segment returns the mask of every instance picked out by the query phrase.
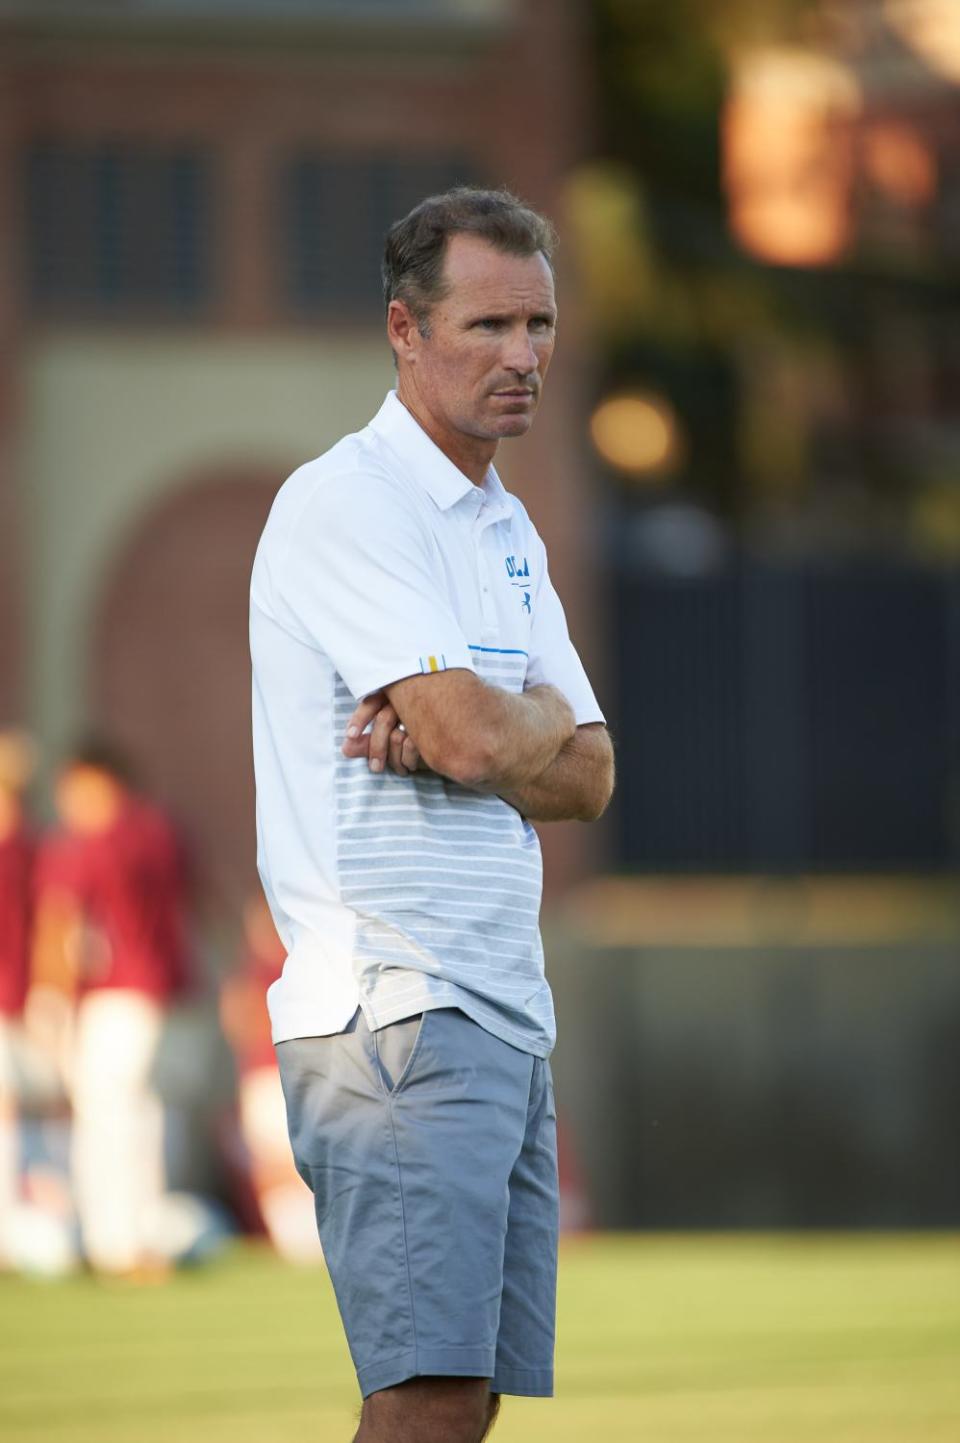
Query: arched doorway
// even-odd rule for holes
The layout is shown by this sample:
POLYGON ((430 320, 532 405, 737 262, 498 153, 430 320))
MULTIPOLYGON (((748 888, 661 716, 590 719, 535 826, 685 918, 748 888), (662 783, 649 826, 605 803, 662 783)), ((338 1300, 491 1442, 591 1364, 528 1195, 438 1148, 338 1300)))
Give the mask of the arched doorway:
POLYGON ((209 473, 179 488, 146 517, 124 549, 104 589, 94 640, 92 667, 93 722, 140 767, 148 788, 169 806, 184 826, 196 853, 200 874, 214 884, 216 896, 234 906, 255 882, 254 794, 250 732, 250 672, 247 619, 249 578, 256 546, 282 472, 209 473))

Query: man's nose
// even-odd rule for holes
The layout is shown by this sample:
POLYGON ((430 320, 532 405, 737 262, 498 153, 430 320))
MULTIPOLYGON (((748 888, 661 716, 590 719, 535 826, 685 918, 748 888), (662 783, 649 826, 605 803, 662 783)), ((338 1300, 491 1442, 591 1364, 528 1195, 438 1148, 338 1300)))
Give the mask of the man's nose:
POLYGON ((523 329, 511 333, 503 357, 503 363, 506 369, 510 370, 521 376, 529 375, 538 369, 538 354, 525 327, 523 329))

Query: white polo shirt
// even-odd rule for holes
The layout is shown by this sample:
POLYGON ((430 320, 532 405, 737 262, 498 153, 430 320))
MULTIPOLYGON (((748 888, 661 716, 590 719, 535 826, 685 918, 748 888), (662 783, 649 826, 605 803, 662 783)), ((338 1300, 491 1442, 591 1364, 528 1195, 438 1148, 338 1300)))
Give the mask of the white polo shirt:
POLYGON ((477 487, 447 459, 392 392, 371 424, 296 471, 279 491, 260 542, 252 577, 253 744, 257 792, 258 868, 276 925, 288 953, 283 972, 268 994, 274 1041, 339 1032, 360 1006, 371 1030, 430 1008, 457 1006, 490 1032, 525 1051, 546 1057, 556 1036, 540 938, 541 856, 537 832, 507 802, 432 774, 371 774, 365 759, 345 759, 340 748, 357 699, 413 673, 463 667, 512 692, 549 681, 567 695, 579 724, 604 720, 569 635, 560 601, 549 580, 544 546, 520 502, 505 491, 492 467, 477 487))

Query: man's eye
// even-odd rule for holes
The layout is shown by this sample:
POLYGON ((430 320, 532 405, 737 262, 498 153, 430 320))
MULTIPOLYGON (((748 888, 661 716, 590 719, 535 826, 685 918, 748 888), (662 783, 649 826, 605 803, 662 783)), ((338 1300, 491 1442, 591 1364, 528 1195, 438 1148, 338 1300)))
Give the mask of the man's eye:
POLYGON ((483 318, 476 323, 478 327, 488 331, 494 331, 500 328, 502 322, 496 318, 483 318))

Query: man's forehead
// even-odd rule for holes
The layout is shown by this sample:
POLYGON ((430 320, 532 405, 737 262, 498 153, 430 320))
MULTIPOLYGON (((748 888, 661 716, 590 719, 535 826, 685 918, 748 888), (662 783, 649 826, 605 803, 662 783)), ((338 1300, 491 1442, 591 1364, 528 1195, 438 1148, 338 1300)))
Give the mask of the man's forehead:
POLYGON ((448 239, 442 271, 447 301, 474 301, 482 297, 493 298, 499 291, 505 298, 525 296, 538 304, 555 305, 553 273, 545 256, 540 251, 524 256, 501 250, 485 239, 470 234, 456 233, 448 239))

